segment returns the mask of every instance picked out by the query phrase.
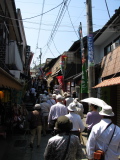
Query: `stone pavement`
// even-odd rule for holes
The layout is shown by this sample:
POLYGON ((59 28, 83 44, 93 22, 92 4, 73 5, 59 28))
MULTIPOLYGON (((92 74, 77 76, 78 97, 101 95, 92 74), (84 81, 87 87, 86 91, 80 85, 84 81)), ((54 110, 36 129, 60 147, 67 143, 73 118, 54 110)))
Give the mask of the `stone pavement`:
MULTIPOLYGON (((51 136, 51 134, 47 134, 47 136, 45 136, 41 137, 41 144, 40 148, 37 148, 36 138, 35 141, 33 149, 32 149, 29 147, 30 135, 28 131, 26 135, 17 133, 19 134, 8 135, 6 139, 4 139, 1 135, 0 138, 0 160, 39 160, 44 160, 43 156, 45 148, 47 144, 48 140, 51 136)), ((82 134, 82 136, 85 144, 86 144, 87 138, 86 139, 87 135, 84 131, 82 134)), ((85 145, 82 144, 82 147, 85 154, 85 145)), ((83 160, 87 160, 85 155, 83 160)), ((85 122, 85 117, 83 120, 84 124, 85 122)))

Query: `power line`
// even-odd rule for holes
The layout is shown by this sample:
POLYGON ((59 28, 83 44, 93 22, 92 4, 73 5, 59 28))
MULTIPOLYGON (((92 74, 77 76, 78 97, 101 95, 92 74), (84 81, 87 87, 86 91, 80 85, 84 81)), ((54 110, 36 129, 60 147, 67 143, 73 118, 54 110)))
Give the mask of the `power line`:
POLYGON ((55 56, 51 50, 48 44, 47 43, 48 48, 54 57, 55 57, 55 56))
MULTIPOLYGON (((73 32, 75 31, 69 30, 57 30, 57 32, 73 32)), ((24 26, 24 28, 37 30, 40 28, 27 27, 24 26)), ((7 26, 11 26, 17 28, 19 27, 16 25, 11 25, 7 24, 7 26)), ((113 31, 105 31, 109 33, 110 32, 115 32, 119 33, 120 31, 115 31, 117 30, 113 31)), ((97 26, 93 28, 96 28, 103 26, 101 25, 95 25, 97 26)), ((41 30, 46 31, 50 31, 52 30, 46 29, 42 29, 41 30)), ((119 25, 115 24, 117 25, 114 25, 114 27, 119 27, 120 25, 119 23, 119 25)), ((106 28, 110 26, 109 25, 107 26, 106 27, 106 28)), ((84 26, 84 28, 86 27, 88 26, 84 26)), ((100 32, 98 33, 102 33, 104 32, 100 32)), ((2 23, 0 23, 0 24, 4 24, 2 23)), ((45 44, 44 48, 46 46, 45 44)))
POLYGON ((109 17, 110 19, 110 15, 107 3, 107 1, 105 0, 105 2, 107 10, 109 17))
POLYGON ((43 0, 42 9, 41 18, 40 19, 39 28, 37 41, 37 46, 38 48, 38 44, 40 33, 42 20, 44 7, 45 1, 46 0, 43 0))
MULTIPOLYGON (((65 6, 65 5, 68 0, 64 1, 66 0, 63 0, 63 7, 61 4, 61 6, 58 13, 57 17, 53 26, 51 33, 47 42, 47 46, 50 44, 51 40, 52 38, 53 40, 53 36, 55 33, 55 31, 59 23, 61 17, 63 13, 65 6)), ((47 53, 48 48, 47 48, 44 55, 47 53)))
POLYGON ((68 8, 67 4, 66 6, 67 10, 70 21, 74 31, 77 37, 78 38, 79 38, 74 26, 72 22, 68 8))
POLYGON ((17 19, 8 17, 1 15, 0 16, 0 17, 13 20, 22 21, 26 20, 27 19, 32 19, 38 17, 47 13, 57 8, 63 4, 63 2, 61 3, 57 6, 47 11, 42 14, 41 14, 31 17, 23 19, 17 19))
MULTIPOLYGON (((54 39, 56 32, 57 32, 62 20, 64 16, 66 11, 65 12, 66 5, 68 0, 64 1, 66 0, 63 0, 63 4, 64 3, 62 8, 60 13, 60 10, 59 12, 55 22, 56 23, 53 28, 51 32, 50 38, 49 39, 47 43, 48 44, 50 45, 52 39, 54 39)), ((46 53, 48 49, 47 47, 45 54, 46 54, 46 53)), ((71 0, 70 0, 68 4, 69 4, 71 0)))
POLYGON ((53 39, 52 40, 56 50, 59 54, 60 55, 61 54, 57 48, 53 39))

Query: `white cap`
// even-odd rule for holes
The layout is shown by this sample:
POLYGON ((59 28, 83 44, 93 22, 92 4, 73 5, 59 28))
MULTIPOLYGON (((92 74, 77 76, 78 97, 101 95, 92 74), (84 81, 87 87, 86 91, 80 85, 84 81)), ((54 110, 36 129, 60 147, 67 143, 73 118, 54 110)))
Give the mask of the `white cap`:
POLYGON ((56 100, 63 100, 63 98, 60 94, 56 96, 56 100))

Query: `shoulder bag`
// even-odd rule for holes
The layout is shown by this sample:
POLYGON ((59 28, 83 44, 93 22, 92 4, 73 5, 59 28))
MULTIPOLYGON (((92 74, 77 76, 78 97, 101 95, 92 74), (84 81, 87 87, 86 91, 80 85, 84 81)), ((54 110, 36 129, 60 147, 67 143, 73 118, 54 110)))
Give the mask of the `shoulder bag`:
MULTIPOLYGON (((116 124, 113 131, 113 132, 107 147, 106 151, 98 150, 97 149, 95 153, 94 151, 94 160, 105 160, 105 154, 107 151, 109 146, 114 134, 116 128, 116 124)), ((112 124, 112 122, 108 124, 104 131, 112 124)))
POLYGON ((62 158, 62 160, 65 160, 66 156, 66 155, 68 151, 70 140, 71 134, 69 134, 68 143, 67 142, 67 147, 62 158))

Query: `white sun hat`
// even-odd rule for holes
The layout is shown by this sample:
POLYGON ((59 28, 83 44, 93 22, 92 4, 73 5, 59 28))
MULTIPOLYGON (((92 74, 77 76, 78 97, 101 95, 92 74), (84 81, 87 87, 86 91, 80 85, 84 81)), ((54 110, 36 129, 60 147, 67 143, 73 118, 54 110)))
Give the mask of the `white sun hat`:
POLYGON ((109 107, 107 106, 103 107, 102 106, 102 110, 98 113, 101 115, 106 116, 112 116, 110 117, 114 116, 114 114, 112 110, 112 107, 110 105, 109 107))
POLYGON ((70 103, 68 107, 67 107, 69 111, 77 111, 76 107, 78 106, 76 104, 72 102, 73 103, 70 103))

